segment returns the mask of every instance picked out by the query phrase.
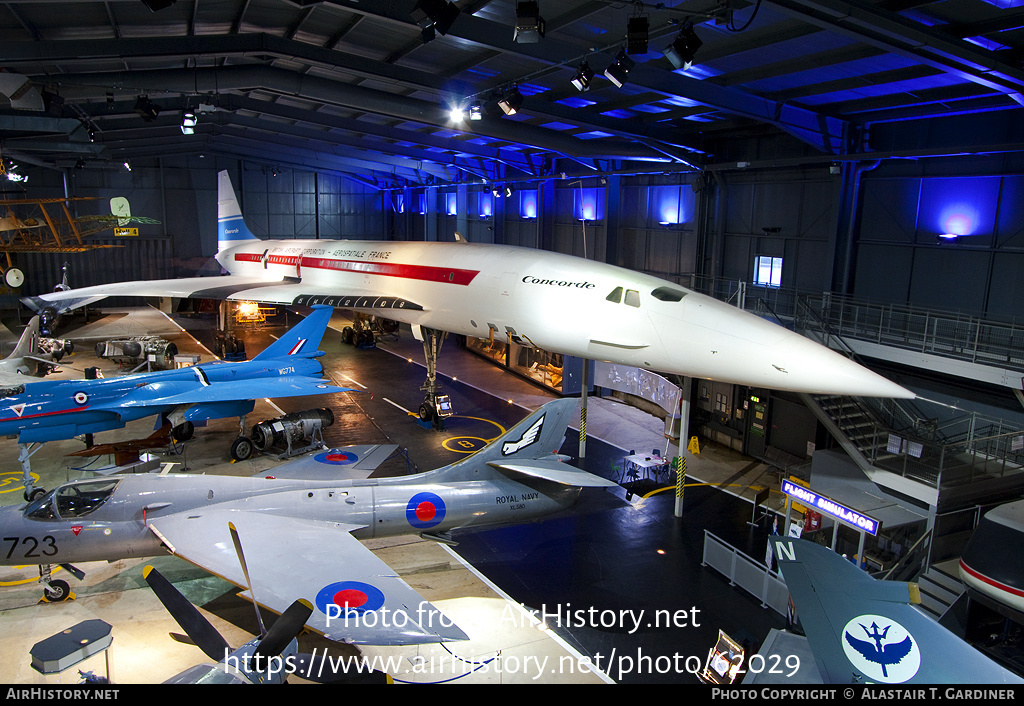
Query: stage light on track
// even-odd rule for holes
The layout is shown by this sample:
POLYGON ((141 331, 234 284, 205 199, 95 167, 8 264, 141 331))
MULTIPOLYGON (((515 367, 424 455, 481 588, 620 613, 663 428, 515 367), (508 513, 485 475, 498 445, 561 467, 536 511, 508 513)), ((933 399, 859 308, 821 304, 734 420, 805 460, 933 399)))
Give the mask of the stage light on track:
POLYGON ((148 96, 139 96, 133 110, 146 122, 150 122, 156 119, 160 111, 160 107, 150 101, 148 96))
POLYGON ((446 34, 459 14, 460 10, 455 4, 446 0, 418 0, 411 14, 412 19, 421 27, 423 44, 435 39, 435 32, 446 34))
POLYGON ((538 3, 532 0, 522 1, 516 4, 516 22, 514 34, 514 41, 518 43, 537 43, 545 35, 545 21, 540 15, 538 3))
POLYGON ((627 56, 625 49, 620 49, 614 62, 605 70, 604 75, 614 84, 619 88, 623 85, 630 70, 635 66, 635 62, 627 56))
POLYGON ((637 16, 628 18, 627 27, 627 41, 626 52, 629 54, 646 54, 648 50, 648 38, 649 24, 647 16, 637 16))
POLYGON ((693 29, 692 25, 687 22, 670 45, 664 50, 664 54, 675 68, 686 70, 691 67, 696 53, 703 43, 693 29))
POLYGON ((182 117, 181 130, 183 134, 188 135, 194 134, 197 123, 197 118, 195 114, 190 112, 184 112, 182 117))
POLYGON ((514 115, 519 111, 524 99, 517 86, 512 86, 498 102, 499 105, 505 115, 514 115))
POLYGON ((594 72, 589 66, 588 62, 585 59, 579 66, 574 77, 571 81, 572 84, 578 91, 583 92, 589 90, 591 82, 594 76, 594 72))

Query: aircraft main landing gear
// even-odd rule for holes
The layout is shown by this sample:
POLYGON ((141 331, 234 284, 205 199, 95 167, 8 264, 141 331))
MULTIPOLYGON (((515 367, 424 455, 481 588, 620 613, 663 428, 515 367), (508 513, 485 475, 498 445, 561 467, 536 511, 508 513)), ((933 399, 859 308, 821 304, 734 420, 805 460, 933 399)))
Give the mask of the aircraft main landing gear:
MULTIPOLYGON (((48 564, 38 566, 40 575, 39 581, 43 586, 43 592, 45 600, 49 602, 62 602, 67 600, 72 596, 70 585, 67 581, 56 579, 52 579, 52 566, 48 564)), ((61 564, 60 566, 80 580, 84 579, 85 573, 69 564, 61 564)))
POLYGON ((444 431, 444 419, 453 414, 448 396, 438 394, 441 388, 437 381, 437 362, 440 350, 447 335, 447 332, 414 325, 413 330, 414 336, 422 342, 427 370, 427 379, 420 388, 425 394, 425 398, 418 411, 418 415, 421 421, 432 424, 434 429, 438 431, 444 431))
POLYGON ((252 455, 254 448, 253 443, 247 432, 246 416, 244 415, 239 418, 239 435, 234 441, 231 446, 230 451, 231 458, 235 461, 241 461, 248 460, 252 455))

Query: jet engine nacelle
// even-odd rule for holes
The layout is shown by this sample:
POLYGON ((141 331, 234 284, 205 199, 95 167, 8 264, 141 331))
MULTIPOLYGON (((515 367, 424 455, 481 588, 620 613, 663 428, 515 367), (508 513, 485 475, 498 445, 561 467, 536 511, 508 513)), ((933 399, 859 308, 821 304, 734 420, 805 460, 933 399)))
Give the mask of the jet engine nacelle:
POLYGON ((322 428, 331 426, 334 422, 333 412, 328 407, 297 412, 261 422, 253 426, 250 434, 253 444, 258 451, 265 451, 275 445, 286 446, 290 447, 319 433, 322 428))
POLYGON ((138 336, 100 342, 95 345, 95 355, 100 358, 113 360, 119 363, 130 362, 139 362, 148 358, 152 355, 158 365, 166 365, 171 364, 178 351, 175 344, 159 337, 153 336, 138 336))

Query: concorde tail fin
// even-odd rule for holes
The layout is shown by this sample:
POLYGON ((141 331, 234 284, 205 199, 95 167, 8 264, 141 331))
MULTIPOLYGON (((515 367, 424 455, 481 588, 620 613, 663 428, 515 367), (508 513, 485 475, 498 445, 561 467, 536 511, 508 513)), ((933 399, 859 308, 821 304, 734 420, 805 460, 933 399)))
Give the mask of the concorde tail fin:
POLYGON ((252 234, 245 222, 228 171, 223 170, 218 173, 218 252, 239 244, 244 241, 257 240, 256 236, 252 234))

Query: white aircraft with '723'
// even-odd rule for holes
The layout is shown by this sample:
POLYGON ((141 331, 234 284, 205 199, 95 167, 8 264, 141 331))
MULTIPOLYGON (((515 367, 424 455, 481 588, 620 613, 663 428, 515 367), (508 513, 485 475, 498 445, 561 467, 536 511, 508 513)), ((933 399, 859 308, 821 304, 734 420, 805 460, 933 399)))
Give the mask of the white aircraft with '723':
MULTIPOLYGON (((114 283, 45 294, 25 301, 31 308, 59 307, 63 312, 110 296, 149 296, 222 299, 281 304, 325 304, 410 324, 427 352, 428 386, 432 384, 437 351, 445 333, 514 342, 577 357, 618 363, 662 372, 771 389, 810 393, 909 398, 915 394, 814 341, 728 304, 661 279, 614 266, 568 255, 521 247, 474 243, 325 240, 259 240, 246 225, 226 170, 219 174, 219 247, 216 259, 227 272, 227 276, 114 283)), ((435 402, 429 388, 427 404, 435 402)))

